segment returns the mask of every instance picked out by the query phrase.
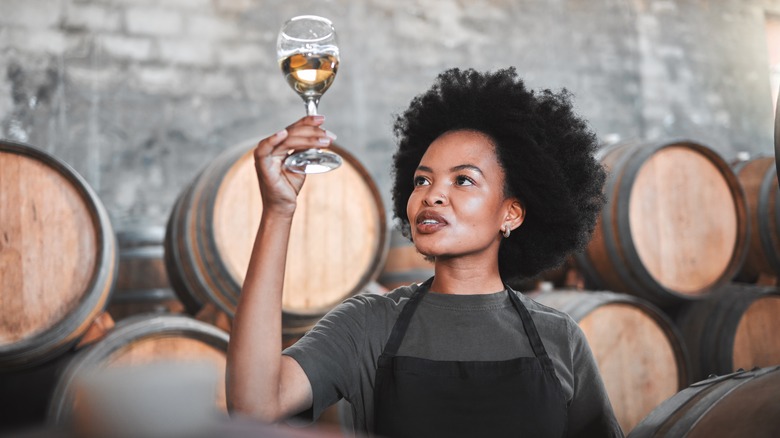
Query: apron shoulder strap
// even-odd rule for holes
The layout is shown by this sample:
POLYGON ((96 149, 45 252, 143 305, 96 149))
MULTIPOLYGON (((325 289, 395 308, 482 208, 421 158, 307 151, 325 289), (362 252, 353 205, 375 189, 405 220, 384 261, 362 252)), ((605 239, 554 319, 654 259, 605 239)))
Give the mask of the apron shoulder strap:
POLYGON ((407 330, 413 314, 422 297, 428 290, 434 278, 432 277, 422 284, 415 290, 402 310, 394 325, 389 338, 384 348, 382 355, 387 355, 394 356, 396 355, 407 330))
POLYGON ((506 288, 512 302, 520 316, 528 338, 534 353, 540 361, 544 369, 556 376, 553 364, 547 353, 541 338, 534 322, 528 310, 518 297, 516 292, 507 286, 506 288))

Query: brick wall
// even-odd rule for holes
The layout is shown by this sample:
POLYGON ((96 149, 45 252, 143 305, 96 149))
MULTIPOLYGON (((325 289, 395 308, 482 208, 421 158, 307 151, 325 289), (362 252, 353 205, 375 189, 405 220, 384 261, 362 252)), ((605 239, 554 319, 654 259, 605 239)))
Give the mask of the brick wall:
POLYGON ((365 164, 389 202, 387 163, 393 151, 392 114, 401 111, 412 97, 426 88, 438 72, 452 65, 488 69, 515 64, 532 87, 568 88, 575 94, 577 106, 603 138, 693 138, 730 157, 740 150, 772 153, 773 116, 764 20, 766 11, 780 13, 780 0, 727 0, 720 2, 686 0, 518 1, 500 0, 399 2, 387 0, 348 1, 217 0, 0 0, 0 137, 40 146, 70 164, 97 190, 118 230, 135 224, 163 225, 177 196, 205 163, 232 145, 274 132, 304 114, 302 103, 285 84, 275 61, 274 44, 279 24, 298 13, 317 13, 331 17, 340 32, 343 59, 338 79, 322 101, 321 109, 328 117, 327 127, 339 135, 339 142, 365 164))

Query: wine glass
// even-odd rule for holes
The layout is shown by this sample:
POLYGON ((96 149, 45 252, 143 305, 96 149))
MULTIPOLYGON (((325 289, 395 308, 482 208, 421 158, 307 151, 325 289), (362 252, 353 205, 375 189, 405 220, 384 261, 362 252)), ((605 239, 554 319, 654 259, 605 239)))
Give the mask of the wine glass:
MULTIPOLYGON (((307 115, 316 115, 320 97, 330 86, 335 78, 339 63, 339 53, 335 30, 330 20, 315 15, 305 15, 292 18, 283 25, 277 38, 277 54, 280 67, 290 87, 301 96, 305 103, 307 115)), ((292 172, 309 174, 327 172, 341 166, 342 158, 333 152, 320 149, 309 149, 304 151, 293 153, 286 158, 285 165, 292 172)))

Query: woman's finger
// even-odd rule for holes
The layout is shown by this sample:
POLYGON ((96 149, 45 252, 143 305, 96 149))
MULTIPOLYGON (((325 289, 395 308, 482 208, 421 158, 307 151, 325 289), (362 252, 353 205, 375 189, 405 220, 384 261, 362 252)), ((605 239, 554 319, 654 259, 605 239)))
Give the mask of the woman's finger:
POLYGON ((291 151, 296 151, 315 148, 328 148, 331 144, 336 135, 323 131, 311 133, 314 135, 295 135, 291 132, 285 140, 268 149, 263 149, 259 151, 261 155, 264 154, 270 156, 281 156, 285 155, 291 151))
POLYGON ((277 146, 283 142, 289 135, 288 129, 284 129, 272 135, 261 140, 257 145, 255 149, 255 156, 256 158, 260 157, 264 155, 268 155, 272 152, 273 148, 277 146))
POLYGON ((306 116, 300 119, 292 124, 288 126, 288 129, 293 127, 300 126, 319 126, 323 124, 326 118, 322 115, 314 115, 312 116, 306 116))
POLYGON ((319 128, 313 127, 304 128, 298 127, 283 130, 259 142, 256 149, 256 156, 259 157, 275 154, 276 155, 286 153, 287 151, 314 148, 325 148, 330 146, 332 142, 336 137, 333 133, 319 128))
POLYGON ((314 148, 326 148, 330 146, 333 140, 333 136, 323 132, 312 136, 290 136, 283 142, 273 147, 272 153, 278 153, 287 151, 314 148))
POLYGON ((318 136, 327 135, 332 136, 333 134, 318 125, 305 125, 292 125, 286 128, 291 137, 294 136, 318 136))

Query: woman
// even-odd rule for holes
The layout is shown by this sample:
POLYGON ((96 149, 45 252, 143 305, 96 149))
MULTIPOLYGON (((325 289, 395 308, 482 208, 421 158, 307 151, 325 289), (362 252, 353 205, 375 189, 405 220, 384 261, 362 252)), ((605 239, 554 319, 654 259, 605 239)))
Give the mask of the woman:
POLYGON ((300 412, 313 418, 342 397, 350 402, 357 431, 380 436, 621 436, 593 356, 578 325, 567 315, 534 302, 505 285, 515 279, 532 277, 563 262, 569 253, 582 249, 587 244, 603 202, 601 190, 606 175, 592 156, 597 140, 584 122, 573 114, 567 93, 529 92, 513 69, 484 73, 454 69, 442 73, 431 90, 415 98, 394 127, 400 146, 394 157, 393 211, 420 252, 435 262, 435 276, 423 284, 399 288, 385 295, 358 295, 331 310, 306 336, 281 354, 281 293, 290 227, 303 177, 283 170, 280 163, 290 150, 328 145, 334 136, 322 128, 323 117, 307 117, 257 144, 255 155, 264 208, 261 222, 234 323, 228 358, 228 392, 232 410, 272 422, 300 412))

